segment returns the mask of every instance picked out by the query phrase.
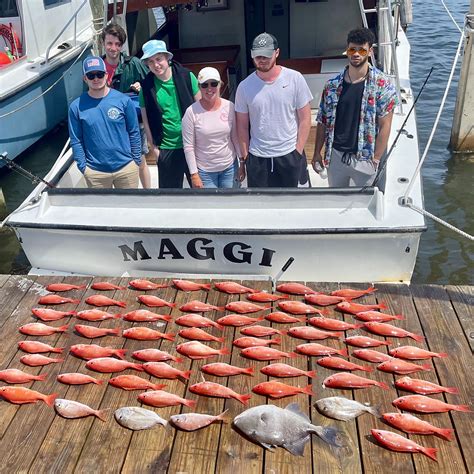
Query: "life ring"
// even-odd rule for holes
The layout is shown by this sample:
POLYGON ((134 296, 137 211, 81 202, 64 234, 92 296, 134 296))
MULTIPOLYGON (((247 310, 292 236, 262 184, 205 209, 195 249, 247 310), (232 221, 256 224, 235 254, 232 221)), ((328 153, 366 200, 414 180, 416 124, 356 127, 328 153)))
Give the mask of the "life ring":
POLYGON ((23 51, 21 42, 17 34, 14 30, 13 27, 5 24, 0 24, 0 37, 1 37, 10 44, 10 50, 13 55, 20 57, 23 55, 23 51))

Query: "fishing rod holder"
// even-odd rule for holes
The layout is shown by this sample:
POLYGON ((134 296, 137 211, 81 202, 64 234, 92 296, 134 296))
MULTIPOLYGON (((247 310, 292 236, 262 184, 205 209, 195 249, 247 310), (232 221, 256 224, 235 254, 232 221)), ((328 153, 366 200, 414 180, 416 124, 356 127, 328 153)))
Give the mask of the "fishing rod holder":
POLYGON ((32 181, 34 185, 41 183, 45 184, 49 188, 54 188, 55 186, 42 178, 32 173, 13 161, 7 157, 7 152, 2 152, 0 155, 0 160, 4 161, 7 167, 23 176, 32 181))

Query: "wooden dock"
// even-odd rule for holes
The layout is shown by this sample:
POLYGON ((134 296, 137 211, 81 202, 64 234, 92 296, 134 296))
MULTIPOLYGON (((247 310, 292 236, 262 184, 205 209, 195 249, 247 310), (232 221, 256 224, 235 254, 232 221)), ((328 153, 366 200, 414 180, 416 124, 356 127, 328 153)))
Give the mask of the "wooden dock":
MULTIPOLYGON (((438 448, 438 463, 421 454, 393 453, 377 445, 369 434, 372 428, 386 429, 400 433, 367 413, 348 423, 324 418, 313 406, 314 401, 327 396, 340 395, 381 406, 382 412, 396 411, 391 402, 398 397, 409 393, 395 391, 393 375, 376 371, 363 375, 390 384, 390 390, 374 388, 351 391, 322 389, 321 381, 332 372, 316 364, 316 359, 303 356, 288 360, 297 367, 318 371, 312 387, 317 397, 301 395, 270 402, 282 407, 297 401, 303 411, 309 414, 314 424, 333 426, 343 431, 348 442, 347 448, 334 449, 313 435, 303 457, 294 456, 283 449, 267 451, 243 438, 228 424, 214 424, 202 430, 189 433, 159 426, 151 430, 131 432, 114 421, 113 413, 118 407, 140 405, 137 399, 138 392, 129 392, 107 385, 66 386, 56 381, 57 374, 80 371, 107 381, 113 374, 98 374, 87 370, 83 361, 67 353, 70 345, 91 342, 72 331, 76 318, 66 319, 48 324, 56 326, 71 323, 67 333, 43 337, 27 337, 18 332, 19 326, 35 320, 31 313, 48 283, 63 282, 87 285, 87 289, 71 291, 62 294, 82 300, 79 305, 64 304, 55 309, 80 310, 90 308, 84 301, 86 297, 100 292, 89 289, 92 281, 107 281, 127 287, 126 278, 37 277, 0 275, 1 369, 18 368, 33 374, 48 373, 46 381, 23 385, 47 394, 58 393, 60 397, 82 402, 92 407, 110 410, 107 423, 93 417, 68 421, 56 415, 54 410, 42 402, 19 406, 1 400, 0 427, 0 473, 103 473, 246 473, 377 473, 385 468, 391 473, 474 473, 473 417, 471 413, 452 412, 420 417, 438 426, 455 429, 455 439, 449 442, 434 436, 408 436, 424 446, 438 448), (32 369, 20 363, 17 343, 24 339, 40 340, 65 349, 65 362, 32 369)), ((437 395, 433 396, 455 404, 470 404, 473 408, 472 353, 474 342, 474 292, 471 286, 395 285, 377 285, 378 292, 357 301, 365 303, 386 302, 389 313, 406 315, 405 321, 396 321, 395 325, 425 336, 425 344, 407 339, 391 339, 393 346, 413 344, 438 352, 447 352, 450 357, 432 360, 433 370, 411 376, 459 388, 459 395, 437 395)), ((253 386, 268 379, 258 371, 267 363, 243 359, 236 348, 231 354, 201 361, 185 360, 175 366, 192 372, 189 384, 178 381, 166 381, 166 390, 198 401, 196 409, 175 407, 153 409, 166 420, 175 413, 194 411, 202 413, 218 414, 228 408, 229 422, 246 408, 239 401, 197 396, 189 392, 187 386, 201 380, 200 366, 211 361, 222 361, 243 367, 254 366, 255 376, 242 375, 226 378, 206 376, 206 380, 216 381, 244 394, 250 393, 253 386)), ((185 302, 196 299, 220 306, 234 300, 245 299, 245 295, 229 295, 215 291, 184 292, 171 288, 148 292, 178 304, 173 310, 162 308, 153 311, 178 316, 182 314, 177 308, 185 302)), ((175 344, 185 341, 178 337, 176 342, 133 341, 120 337, 102 337, 93 343, 127 349, 129 353, 140 348, 157 347, 174 353, 175 344)), ((135 296, 144 292, 128 289, 99 293, 127 302, 127 311, 140 308, 135 296)), ((227 347, 232 348, 232 340, 240 334, 239 328, 227 328, 222 332, 227 347)), ((293 350, 301 341, 284 335, 281 350, 293 350)), ((117 319, 100 323, 100 327, 131 327, 132 323, 117 319)), ((311 287, 324 291, 339 288, 334 284, 307 283, 311 287)), ((310 378, 284 379, 287 384, 306 386, 310 378)), ((242 284, 271 291, 269 283, 249 281, 242 284)), ((253 394, 248 407, 267 403, 264 397, 253 394)), ((177 333, 179 327, 172 322, 160 331, 177 333)), ((324 344, 342 348, 343 342, 330 340, 324 344)), ((331 317, 344 317, 329 307, 331 317)), ((225 313, 211 312, 209 317, 216 318, 225 313)), ((345 320, 355 322, 351 316, 344 315, 345 320)), ((278 329, 286 329, 291 325, 278 325, 278 329)), ((217 335, 221 332, 213 328, 212 333, 217 335)), ((350 331, 349 336, 361 331, 350 331)))

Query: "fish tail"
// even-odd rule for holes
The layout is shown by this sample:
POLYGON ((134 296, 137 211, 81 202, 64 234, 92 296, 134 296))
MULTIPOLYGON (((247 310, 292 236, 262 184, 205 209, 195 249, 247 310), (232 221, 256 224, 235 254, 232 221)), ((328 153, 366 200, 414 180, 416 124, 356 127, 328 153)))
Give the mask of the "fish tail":
POLYGON ((366 411, 376 417, 376 418, 380 418, 381 416, 380 406, 366 406, 366 411))
POLYGON ((190 376, 192 372, 193 371, 189 370, 187 371, 183 371, 181 375, 184 379, 189 380, 190 376))
POLYGON ((220 350, 219 349, 219 354, 223 355, 227 355, 231 353, 232 352, 228 349, 230 348, 225 347, 220 350))
POLYGON ((455 387, 446 387, 445 390, 446 393, 457 394, 459 394, 459 390, 455 387))
POLYGON ((112 319, 120 319, 122 317, 121 313, 118 313, 114 314, 112 319))
POLYGON ((216 323, 213 326, 222 331, 224 328, 224 326, 220 324, 216 323))
POLYGON ((362 370, 366 372, 373 372, 374 369, 371 367, 365 366, 361 366, 361 370, 362 370))
POLYGON ((230 409, 226 409, 225 411, 220 414, 216 417, 216 420, 219 420, 225 423, 229 422, 228 421, 227 413, 229 410, 230 409))
POLYGON ((291 358, 295 358, 299 355, 297 353, 293 352, 289 352, 286 357, 291 358))
POLYGON ((127 349, 117 349, 115 353, 120 359, 125 359, 125 354, 127 353, 127 349))
POLYGON ((105 382, 104 381, 99 379, 93 379, 92 381, 94 384, 101 385, 105 382))
POLYGON ((53 350, 51 350, 51 352, 56 353, 63 353, 64 349, 65 348, 53 348, 53 350))
POLYGON ((312 425, 312 431, 318 435, 322 440, 331 445, 337 447, 344 447, 343 438, 343 433, 335 428, 329 427, 318 426, 312 425))
POLYGON ((265 319, 265 317, 263 316, 261 316, 257 318, 257 321, 261 321, 265 319))
POLYGON ((437 461, 436 454, 437 456, 437 449, 435 448, 428 448, 422 447, 421 452, 427 456, 435 461, 437 461))
POLYGON ((347 357, 349 356, 348 350, 345 348, 343 349, 342 349, 337 353, 342 356, 347 357))
POLYGON ((208 291, 211 290, 211 284, 202 284, 201 287, 201 289, 208 291))
POLYGON ((281 338, 279 337, 275 337, 272 341, 272 343, 277 345, 281 344, 281 338))
POLYGON ((312 371, 307 371, 306 374, 308 377, 312 378, 316 376, 316 371, 314 370, 310 370, 312 371))
POLYGON ((377 382, 376 385, 383 389, 388 390, 390 389, 388 385, 386 383, 382 382, 377 382))
POLYGON ((251 396, 250 394, 246 395, 239 395, 236 397, 242 404, 247 405, 249 400, 250 400, 251 396))
POLYGON ((379 309, 388 309, 388 307, 385 302, 383 302, 378 305, 379 309))
POLYGON ((422 342, 425 338, 424 336, 415 334, 410 334, 409 337, 417 341, 418 342, 422 342))
POLYGON ((359 329, 364 327, 364 325, 362 324, 355 324, 354 327, 354 329, 359 329))
POLYGON ((102 421, 107 421, 106 415, 107 409, 102 409, 104 410, 100 410, 94 411, 94 415, 102 421))
POLYGON ((69 326, 70 325, 65 325, 61 326, 56 329, 58 333, 59 332, 66 332, 69 326))
POLYGON ((392 345, 392 342, 390 341, 386 341, 381 345, 385 345, 388 346, 392 345))
POLYGON ((195 407, 197 405, 197 401, 194 400, 184 399, 182 403, 186 406, 189 407, 195 407))
POLYGON ((45 373, 43 374, 41 374, 37 376, 35 376, 34 380, 38 381, 42 381, 46 380, 47 376, 47 374, 45 373))
POLYGON ((126 307, 126 302, 122 301, 117 301, 116 304, 118 306, 124 308, 126 307))
POLYGON ((140 364, 132 364, 130 367, 135 369, 139 371, 144 371, 144 369, 142 365, 140 364))
POLYGON ((174 357, 172 360, 178 363, 182 362, 183 360, 183 358, 181 357, 174 357))
POLYGON ((326 309, 324 309, 316 311, 321 315, 326 315, 330 314, 330 310, 326 309))
POLYGON ((111 334, 120 335, 120 328, 116 328, 112 330, 111 333, 111 334))
POLYGON ((312 384, 308 384, 307 386, 301 389, 301 393, 307 394, 311 396, 315 396, 316 395, 312 390, 312 384))
POLYGON ((70 302, 74 304, 79 304, 81 300, 77 299, 72 299, 70 302))
POLYGON ((341 339, 339 338, 344 337, 344 332, 333 332, 332 334, 331 332, 331 337, 337 339, 341 339))
POLYGON ((377 291, 377 290, 374 286, 370 286, 369 289, 368 287, 366 291, 365 289, 365 293, 367 294, 372 293, 377 291))
POLYGON ((214 341, 223 343, 225 342, 225 338, 223 337, 218 338, 220 337, 214 339, 216 340, 214 341))
POLYGON ((251 377, 254 373, 254 368, 252 367, 247 367, 249 368, 245 368, 242 372, 244 374, 251 375, 251 377))
POLYGON ((471 412, 470 407, 467 405, 450 405, 451 409, 456 410, 454 411, 467 412, 471 412))
POLYGON ((52 394, 47 396, 43 399, 46 404, 51 407, 55 404, 54 403, 55 399, 60 395, 58 393, 54 393, 52 394))
POLYGON ((279 333, 281 335, 285 335, 289 332, 286 330, 279 330, 278 334, 279 333))
POLYGON ((175 334, 168 334, 166 333, 161 336, 162 338, 170 341, 174 341, 175 337, 175 334))
POLYGON ((149 387, 152 388, 154 390, 161 390, 167 386, 166 384, 153 384, 149 387))
POLYGON ((438 429, 435 434, 439 436, 439 437, 448 441, 452 441, 454 436, 454 430, 452 429, 438 429))
POLYGON ((395 314, 397 315, 393 315, 394 319, 401 320, 405 320, 405 317, 401 314, 395 314))
POLYGON ((224 311, 226 308, 223 306, 217 306, 219 307, 214 307, 214 309, 220 311, 224 311))
POLYGON ((176 303, 168 303, 165 305, 169 307, 172 308, 176 307, 176 303))
POLYGON ((435 357, 441 358, 445 358, 449 356, 448 353, 442 352, 443 353, 438 353, 435 357))
POLYGON ((433 370, 432 369, 432 367, 430 363, 426 363, 421 365, 422 370, 427 371, 433 370))
POLYGON ((77 315, 77 311, 71 311, 66 314, 72 316, 73 316, 77 315))

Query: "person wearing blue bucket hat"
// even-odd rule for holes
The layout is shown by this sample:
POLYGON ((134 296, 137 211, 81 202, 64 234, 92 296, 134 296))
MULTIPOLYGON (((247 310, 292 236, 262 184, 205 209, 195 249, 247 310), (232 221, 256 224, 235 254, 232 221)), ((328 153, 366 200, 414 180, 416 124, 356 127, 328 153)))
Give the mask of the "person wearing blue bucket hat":
POLYGON ((150 71, 143 81, 139 99, 142 112, 142 117, 148 141, 153 147, 157 161, 159 184, 159 188, 182 188, 185 174, 190 182, 189 172, 183 148, 182 131, 181 123, 183 115, 189 106, 201 97, 197 79, 191 71, 173 60, 173 54, 168 51, 166 43, 160 40, 151 40, 142 45, 143 55, 141 59, 148 67, 150 71))

